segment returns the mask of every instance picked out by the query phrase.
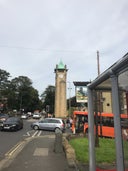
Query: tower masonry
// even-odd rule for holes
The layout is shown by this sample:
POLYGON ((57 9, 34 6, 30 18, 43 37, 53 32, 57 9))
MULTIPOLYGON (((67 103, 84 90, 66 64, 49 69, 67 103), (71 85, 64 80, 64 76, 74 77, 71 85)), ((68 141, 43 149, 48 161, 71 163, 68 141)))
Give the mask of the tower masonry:
POLYGON ((62 118, 67 116, 67 108, 66 93, 66 89, 67 69, 66 64, 65 66, 61 60, 60 63, 57 65, 56 66, 55 71, 54 69, 55 73, 55 117, 59 117, 62 118))

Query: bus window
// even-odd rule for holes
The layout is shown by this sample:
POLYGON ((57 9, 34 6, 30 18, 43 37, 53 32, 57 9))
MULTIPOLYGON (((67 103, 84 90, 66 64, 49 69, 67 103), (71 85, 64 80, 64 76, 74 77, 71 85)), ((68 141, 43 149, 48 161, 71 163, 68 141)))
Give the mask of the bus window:
MULTIPOLYGON (((98 127, 98 134, 99 136, 108 137, 114 138, 115 137, 114 132, 114 115, 111 113, 98 113, 97 119, 98 127)), ((73 133, 77 133, 82 132, 86 134, 87 132, 88 134, 88 126, 89 128, 88 121, 88 113, 83 111, 74 111, 73 116, 73 124, 72 129, 73 133)), ((128 115, 124 114, 122 114, 120 116, 121 118, 121 122, 122 130, 126 130, 127 129, 128 131, 128 115)), ((96 125, 96 117, 94 117, 95 123, 96 125)))
MULTIPOLYGON (((75 132, 77 133, 84 132, 84 124, 87 123, 88 123, 88 117, 86 113, 86 115, 82 114, 78 114, 76 113, 72 116, 74 116, 73 123, 73 128, 74 130, 74 125, 75 127, 75 132)), ((73 131, 73 130, 72 130, 72 131, 73 131)))
POLYGON ((83 132, 84 128, 85 118, 84 116, 76 115, 76 131, 77 133, 82 132, 83 132))
POLYGON ((128 118, 121 118, 121 127, 124 128, 128 128, 128 118))
POLYGON ((102 124, 103 126, 114 127, 114 118, 110 117, 106 117, 102 116, 102 124))

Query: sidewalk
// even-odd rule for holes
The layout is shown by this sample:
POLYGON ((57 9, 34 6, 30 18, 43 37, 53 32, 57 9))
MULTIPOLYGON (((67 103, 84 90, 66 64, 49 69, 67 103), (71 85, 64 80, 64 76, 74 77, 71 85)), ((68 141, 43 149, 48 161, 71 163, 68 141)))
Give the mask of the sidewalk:
POLYGON ((59 153, 55 153, 54 150, 55 135, 45 135, 47 136, 42 136, 34 138, 31 138, 17 154, 15 154, 6 157, 6 161, 3 169, 3 165, 1 170, 1 168, 0 167, 0 171, 73 171, 77 170, 74 168, 70 168, 69 166, 64 152, 59 153))

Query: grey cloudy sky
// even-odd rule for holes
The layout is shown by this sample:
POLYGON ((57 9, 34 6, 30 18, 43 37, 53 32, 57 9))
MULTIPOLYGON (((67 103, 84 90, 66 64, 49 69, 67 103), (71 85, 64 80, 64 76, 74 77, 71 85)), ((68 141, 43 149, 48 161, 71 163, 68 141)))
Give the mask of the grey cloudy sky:
POLYGON ((72 94, 75 94, 74 90, 73 81, 89 81, 95 79, 97 76, 97 60, 96 53, 98 49, 100 53, 100 71, 102 72, 123 56, 128 52, 128 0, 0 0, 0 68, 9 72, 12 78, 20 76, 27 76, 32 80, 34 88, 36 88, 41 94, 48 85, 55 85, 55 78, 54 69, 61 59, 65 65, 66 63, 68 70, 67 77, 67 81, 71 82, 72 94))

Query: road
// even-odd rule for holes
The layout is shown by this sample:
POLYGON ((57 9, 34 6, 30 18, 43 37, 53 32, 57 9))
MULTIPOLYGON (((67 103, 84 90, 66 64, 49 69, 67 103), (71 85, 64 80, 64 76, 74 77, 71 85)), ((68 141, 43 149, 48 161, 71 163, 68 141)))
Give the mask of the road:
POLYGON ((24 126, 22 130, 17 131, 13 132, 5 131, 0 131, 0 160, 2 160, 9 151, 20 142, 24 140, 27 137, 32 137, 44 135, 49 134, 54 134, 54 132, 44 131, 40 130, 34 131, 36 130, 32 130, 30 126, 32 122, 35 122, 35 120, 31 119, 27 119, 29 120, 24 120, 24 126))

